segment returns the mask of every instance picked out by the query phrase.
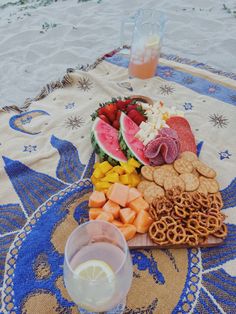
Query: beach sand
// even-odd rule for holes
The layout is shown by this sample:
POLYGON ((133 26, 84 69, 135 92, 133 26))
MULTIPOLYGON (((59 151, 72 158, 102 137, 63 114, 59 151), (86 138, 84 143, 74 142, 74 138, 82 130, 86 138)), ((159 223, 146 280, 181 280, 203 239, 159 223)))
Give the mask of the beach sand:
POLYGON ((123 18, 133 14, 138 8, 151 8, 162 11, 167 16, 167 23, 162 52, 169 54, 173 54, 208 64, 218 69, 236 73, 236 61, 235 57, 236 45, 236 18, 232 12, 236 9, 234 0, 225 1, 215 0, 174 0, 127 0, 109 0, 80 2, 72 0, 53 2, 49 0, 41 1, 45 6, 40 5, 34 0, 25 1, 26 5, 9 5, 8 0, 0 0, 0 102, 0 106, 16 104, 21 107, 27 97, 34 97, 46 83, 62 77, 67 68, 77 67, 81 64, 93 63, 97 57, 112 50, 120 45, 120 26, 123 18), (230 9, 231 13, 223 8, 223 2, 230 9))

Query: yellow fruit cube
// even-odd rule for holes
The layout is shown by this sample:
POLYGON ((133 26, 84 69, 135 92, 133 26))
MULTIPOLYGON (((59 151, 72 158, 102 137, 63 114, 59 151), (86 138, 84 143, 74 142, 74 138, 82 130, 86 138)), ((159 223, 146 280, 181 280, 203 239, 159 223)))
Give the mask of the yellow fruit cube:
POLYGON ((130 174, 136 169, 132 166, 128 165, 128 163, 123 163, 122 161, 122 166, 120 166, 124 169, 125 173, 130 174))
POLYGON ((123 174, 125 175, 121 175, 120 178, 120 182, 125 185, 129 185, 131 183, 130 176, 129 174, 123 174))
POLYGON ((119 176, 118 174, 114 172, 115 173, 111 173, 107 174, 106 175, 105 177, 101 179, 101 182, 110 182, 112 183, 119 182, 119 176))
POLYGON ((101 162, 96 162, 93 167, 93 169, 95 169, 99 167, 100 163, 101 162))
POLYGON ((113 166, 113 171, 119 174, 120 175, 124 174, 125 172, 125 170, 120 166, 115 166, 114 168, 113 166))
POLYGON ((140 163, 133 158, 130 158, 128 161, 128 165, 135 167, 136 168, 138 168, 142 165, 140 163))
POLYGON ((94 185, 100 180, 96 178, 92 175, 91 178, 91 180, 93 184, 94 185))
POLYGON ((93 176, 97 179, 102 179, 100 178, 104 177, 104 173, 102 172, 100 168, 96 168, 93 173, 93 176))
POLYGON ((103 161, 105 162, 100 163, 99 168, 102 172, 104 174, 108 173, 107 172, 113 168, 111 164, 107 161, 103 161))
POLYGON ((111 183, 106 182, 102 182, 100 181, 95 184, 95 189, 98 191, 102 191, 108 189, 111 185, 111 183))
POLYGON ((131 186, 134 187, 135 187, 140 183, 141 179, 139 175, 134 173, 132 173, 131 175, 130 173, 130 178, 131 186))

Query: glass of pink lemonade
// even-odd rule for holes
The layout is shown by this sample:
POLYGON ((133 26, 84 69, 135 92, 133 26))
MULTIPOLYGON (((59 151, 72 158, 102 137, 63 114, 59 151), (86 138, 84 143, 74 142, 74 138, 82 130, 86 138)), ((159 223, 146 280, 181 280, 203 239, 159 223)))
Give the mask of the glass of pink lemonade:
MULTIPOLYGON (((130 19, 132 20, 134 24, 132 40, 130 56, 129 65, 128 72, 129 70, 129 76, 144 79, 152 78, 155 74, 157 67, 160 55, 162 38, 164 29, 165 19, 164 17, 165 16, 154 10, 148 9, 140 9, 134 17, 128 19, 131 24, 130 19)), ((121 36, 123 36, 125 29, 125 25, 128 21, 124 21, 121 28, 121 36)))
POLYGON ((69 294, 72 299, 78 306, 81 314, 89 314, 103 312, 110 314, 118 314, 123 313, 126 302, 126 296, 131 286, 133 273, 132 263, 128 247, 125 239, 121 232, 113 225, 104 221, 90 221, 79 226, 72 232, 67 241, 65 249, 64 266, 64 279, 65 285, 69 294))

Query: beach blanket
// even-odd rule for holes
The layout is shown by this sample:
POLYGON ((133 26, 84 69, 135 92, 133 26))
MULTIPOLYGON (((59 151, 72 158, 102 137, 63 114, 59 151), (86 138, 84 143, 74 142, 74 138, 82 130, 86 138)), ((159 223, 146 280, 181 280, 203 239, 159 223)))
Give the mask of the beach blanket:
POLYGON ((151 97, 155 101, 162 101, 168 106, 174 106, 178 109, 183 110, 192 127, 200 153, 200 159, 213 167, 216 171, 224 202, 224 212, 228 229, 228 237, 220 247, 195 249, 132 250, 133 272, 133 283, 127 299, 126 314, 143 313, 235 313, 236 283, 236 148, 235 144, 236 126, 236 83, 234 75, 217 71, 205 65, 172 56, 162 56, 155 78, 149 80, 129 79, 127 70, 128 62, 128 50, 122 50, 111 53, 96 61, 93 65, 83 67, 77 71, 69 69, 62 80, 47 84, 35 99, 28 99, 23 108, 7 107, 0 111, 0 273, 1 313, 48 314, 64 313, 71 314, 78 313, 77 308, 68 295, 63 283, 63 255, 65 243, 72 230, 79 224, 87 220, 87 204, 88 196, 92 189, 90 178, 95 160, 95 155, 90 144, 91 116, 100 103, 108 101, 113 97, 123 97, 137 94, 151 97))

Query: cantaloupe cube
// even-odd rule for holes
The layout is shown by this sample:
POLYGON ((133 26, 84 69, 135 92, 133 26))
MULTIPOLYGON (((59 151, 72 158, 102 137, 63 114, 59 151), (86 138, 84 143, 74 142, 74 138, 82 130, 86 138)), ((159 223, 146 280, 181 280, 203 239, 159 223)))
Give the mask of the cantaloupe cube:
POLYGON ((113 188, 113 185, 112 185, 106 190, 105 194, 108 199, 109 199, 109 197, 113 188))
POLYGON ((104 211, 112 213, 112 215, 115 217, 113 218, 118 218, 119 216, 120 208, 119 204, 116 203, 110 200, 109 200, 104 204, 103 209, 104 211))
POLYGON ((98 181, 100 182, 95 183, 95 189, 98 191, 102 191, 108 189, 111 185, 112 184, 108 182, 104 182, 98 181))
POLYGON ((125 224, 132 224, 136 216, 136 215, 135 211, 134 211, 127 207, 128 208, 124 208, 120 210, 120 217, 121 221, 125 224))
POLYGON ((103 210, 96 218, 95 220, 103 220, 108 222, 112 222, 114 219, 113 215, 111 213, 107 212, 106 212, 103 210))
POLYGON ((92 193, 89 198, 89 207, 93 207, 100 208, 105 204, 106 200, 105 194, 103 192, 96 191, 92 192, 92 193))
POLYGON ((124 174, 125 172, 125 170, 120 166, 114 166, 113 169, 113 171, 119 174, 120 175, 124 174))
POLYGON ((120 175, 120 182, 123 184, 127 185, 131 184, 130 175, 128 174, 123 174, 125 175, 120 175))
POLYGON ((119 182, 119 177, 118 173, 112 172, 114 173, 107 173, 105 177, 101 178, 101 181, 104 182, 108 182, 112 183, 119 182))
POLYGON ((97 179, 102 179, 100 178, 104 177, 104 174, 98 166, 93 172, 93 177, 97 179))
POLYGON ((136 232, 136 227, 134 225, 128 224, 127 225, 123 225, 125 226, 119 228, 119 229, 122 233, 127 241, 132 239, 135 236, 136 232))
POLYGON ((100 215, 103 209, 101 208, 90 208, 89 211, 89 220, 93 220, 97 218, 98 215, 100 215))
POLYGON ((127 198, 127 203, 129 203, 138 198, 142 196, 142 195, 136 188, 132 187, 129 189, 128 200, 127 198))
POLYGON ((110 193, 109 194, 108 198, 114 202, 122 206, 123 207, 125 207, 127 202, 129 190, 129 187, 125 185, 118 183, 114 183, 113 187, 112 188, 110 193))
POLYGON ((117 227, 119 228, 124 226, 124 224, 118 220, 113 220, 112 223, 113 224, 117 227))
POLYGON ((128 161, 128 165, 133 166, 134 168, 138 168, 142 165, 140 163, 133 158, 130 158, 128 161))
POLYGON ((128 207, 135 211, 137 213, 142 210, 143 210, 147 211, 149 208, 149 204, 141 197, 139 197, 134 200, 128 203, 128 207))
POLYGON ((99 166, 99 169, 103 172, 101 173, 105 174, 110 170, 113 168, 111 164, 107 161, 103 161, 105 162, 101 162, 99 166))
POLYGON ((133 224, 134 224, 138 233, 146 233, 148 230, 153 221, 153 220, 150 216, 148 212, 144 210, 140 210, 138 214, 133 224))

